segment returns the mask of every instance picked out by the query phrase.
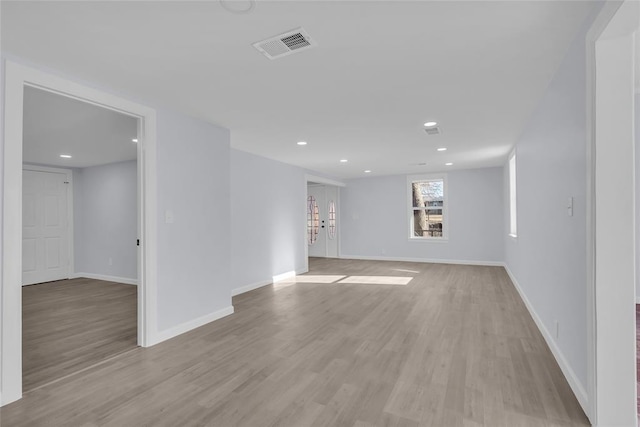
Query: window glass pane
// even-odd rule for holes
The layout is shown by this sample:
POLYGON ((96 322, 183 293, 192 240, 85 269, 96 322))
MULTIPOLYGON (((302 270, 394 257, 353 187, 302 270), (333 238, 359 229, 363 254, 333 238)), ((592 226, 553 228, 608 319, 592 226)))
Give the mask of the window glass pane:
POLYGON ((316 242, 319 229, 319 211, 318 206, 316 200, 314 196, 308 196, 307 205, 307 229, 308 244, 312 245, 316 242))
POLYGON ((438 206, 443 206, 444 194, 443 187, 444 189, 443 180, 432 180, 428 181, 412 182, 413 207, 438 206))
POLYGON ((443 229, 443 215, 442 210, 420 209, 416 209, 413 216, 414 230, 414 237, 442 237, 443 229))
POLYGON ((331 200, 328 205, 328 236, 330 239, 334 239, 336 234, 336 210, 335 201, 331 200))
POLYGON ((514 154, 509 161, 509 196, 510 230, 510 234, 516 237, 517 233, 517 214, 516 207, 517 209, 516 196, 516 155, 514 154))

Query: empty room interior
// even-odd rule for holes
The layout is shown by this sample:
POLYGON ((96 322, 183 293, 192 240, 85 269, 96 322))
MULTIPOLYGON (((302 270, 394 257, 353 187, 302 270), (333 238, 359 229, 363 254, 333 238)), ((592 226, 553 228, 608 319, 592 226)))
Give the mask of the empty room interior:
POLYGON ((338 1, 207 0, 190 2, 4 1, 0 3, 1 280, 0 285, 0 425, 5 426, 599 426, 638 426, 640 288, 640 1, 338 1))
POLYGON ((135 286, 138 278, 136 241, 137 231, 137 119, 114 111, 54 93, 25 86, 23 129, 23 200, 22 280, 23 290, 23 390, 27 392, 81 370, 137 346, 137 290, 135 286))

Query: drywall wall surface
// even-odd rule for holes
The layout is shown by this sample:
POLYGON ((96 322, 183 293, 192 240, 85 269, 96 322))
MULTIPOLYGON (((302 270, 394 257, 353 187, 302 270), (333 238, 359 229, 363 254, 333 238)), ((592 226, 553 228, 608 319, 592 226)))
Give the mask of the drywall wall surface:
POLYGON ((350 180, 340 192, 341 246, 341 257, 404 259, 419 261, 446 261, 466 263, 499 264, 503 261, 503 168, 484 168, 446 172, 447 183, 448 237, 447 242, 409 239, 409 199, 407 193, 408 183, 406 175, 387 176, 350 180))
POLYGON ((137 161, 133 160, 74 170, 74 198, 75 268, 76 272, 124 278, 136 280, 138 275, 137 264, 137 207, 138 203, 137 186, 137 161))
POLYGON ((257 285, 269 283, 274 276, 303 269, 305 265, 306 199, 305 170, 300 168, 237 150, 231 150, 231 228, 232 232, 231 253, 232 289, 250 288, 257 285))
POLYGON ((231 306, 230 291, 230 145, 230 134, 228 130, 202 121, 166 110, 157 110, 158 241, 158 330, 162 331, 231 306))

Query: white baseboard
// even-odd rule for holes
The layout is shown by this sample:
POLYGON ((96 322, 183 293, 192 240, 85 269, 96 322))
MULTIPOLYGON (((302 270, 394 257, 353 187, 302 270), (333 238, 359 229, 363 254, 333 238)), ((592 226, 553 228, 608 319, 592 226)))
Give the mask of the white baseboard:
POLYGON ((368 260, 383 261, 396 261, 405 262, 428 263, 448 264, 465 265, 494 266, 504 266, 503 261, 487 261, 465 260, 432 259, 422 258, 398 257, 376 256, 345 255, 341 253, 340 259, 368 260))
POLYGON ((124 284, 137 285, 138 283, 137 279, 126 278, 122 277, 105 275, 89 273, 79 272, 71 275, 70 274, 70 278, 86 278, 107 281, 120 283, 124 284))
POLYGON ((271 280, 264 280, 256 282, 243 286, 235 288, 231 292, 231 297, 236 296, 241 294, 247 292, 266 286, 270 285, 276 281, 291 277, 295 275, 299 275, 304 274, 308 272, 308 268, 304 268, 294 271, 288 272, 273 276, 271 280))
POLYGON ((505 263, 504 267, 511 280, 532 317, 551 351, 569 384, 585 414, 589 414, 588 395, 584 387, 567 361, 559 347, 557 345, 551 334, 540 318, 516 279, 505 263))
POLYGON ((231 297, 236 296, 262 287, 265 286, 272 284, 272 281, 268 280, 265 280, 257 282, 251 284, 236 288, 231 291, 231 297))
POLYGON ((230 306, 181 324, 172 328, 159 332, 150 339, 150 346, 155 345, 197 328, 214 321, 232 314, 234 313, 234 306, 230 306))

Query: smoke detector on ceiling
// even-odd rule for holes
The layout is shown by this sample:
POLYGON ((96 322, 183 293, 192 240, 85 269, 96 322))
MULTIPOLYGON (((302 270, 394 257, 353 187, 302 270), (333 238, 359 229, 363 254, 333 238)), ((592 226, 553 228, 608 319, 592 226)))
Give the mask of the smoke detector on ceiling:
POLYGON ((424 131, 429 135, 437 135, 442 133, 440 127, 436 126, 434 127, 430 127, 424 128, 424 131))
POLYGON ((272 60, 295 53, 297 53, 317 45, 301 27, 253 44, 254 47, 268 58, 272 60))

